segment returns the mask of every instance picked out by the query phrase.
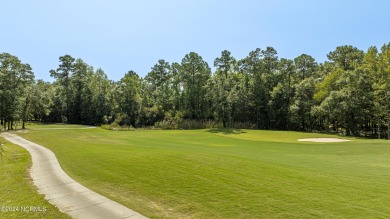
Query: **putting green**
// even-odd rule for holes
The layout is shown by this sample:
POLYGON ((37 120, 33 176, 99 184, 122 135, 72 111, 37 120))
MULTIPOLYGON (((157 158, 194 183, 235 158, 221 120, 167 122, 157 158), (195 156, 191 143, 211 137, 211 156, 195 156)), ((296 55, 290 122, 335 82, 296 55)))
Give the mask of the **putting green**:
POLYGON ((155 218, 248 218, 297 217, 301 218, 390 217, 390 142, 382 140, 353 139, 349 142, 331 143, 297 142, 303 138, 341 138, 333 135, 313 134, 294 132, 243 130, 223 130, 139 131, 109 131, 101 129, 45 129, 37 130, 33 129, 19 135, 50 148, 56 155, 63 169, 76 180, 90 188, 147 216, 155 218))

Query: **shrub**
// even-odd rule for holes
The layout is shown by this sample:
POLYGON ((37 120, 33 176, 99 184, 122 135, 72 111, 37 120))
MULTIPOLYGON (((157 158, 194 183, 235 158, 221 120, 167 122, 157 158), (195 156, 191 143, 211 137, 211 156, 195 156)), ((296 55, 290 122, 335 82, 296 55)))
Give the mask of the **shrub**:
POLYGON ((102 125, 100 127, 107 130, 111 130, 110 127, 110 125, 106 124, 102 125))
POLYGON ((155 123, 154 127, 158 129, 202 129, 217 128, 221 128, 222 124, 218 122, 211 120, 204 120, 200 121, 196 120, 182 120, 184 119, 173 117, 175 118, 168 117, 161 121, 155 123))
POLYGON ((129 125, 131 126, 126 125, 120 126, 118 123, 114 122, 108 125, 106 123, 105 125, 101 125, 100 127, 107 130, 113 130, 124 131, 135 130, 133 126, 129 125))

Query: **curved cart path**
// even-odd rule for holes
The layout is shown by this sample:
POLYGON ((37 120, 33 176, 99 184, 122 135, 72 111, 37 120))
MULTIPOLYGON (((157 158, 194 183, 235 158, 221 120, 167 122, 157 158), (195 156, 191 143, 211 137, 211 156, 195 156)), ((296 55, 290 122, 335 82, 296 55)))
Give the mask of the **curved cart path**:
POLYGON ((140 214, 120 204, 94 192, 78 183, 67 175, 61 168, 53 152, 42 146, 34 143, 14 134, 6 133, 2 133, 2 136, 7 140, 28 150, 32 157, 32 163, 33 163, 30 174, 36 187, 38 187, 38 192, 45 195, 45 198, 52 204, 56 206, 62 211, 77 219, 88 219, 92 218, 96 219, 137 218, 147 218, 140 214))

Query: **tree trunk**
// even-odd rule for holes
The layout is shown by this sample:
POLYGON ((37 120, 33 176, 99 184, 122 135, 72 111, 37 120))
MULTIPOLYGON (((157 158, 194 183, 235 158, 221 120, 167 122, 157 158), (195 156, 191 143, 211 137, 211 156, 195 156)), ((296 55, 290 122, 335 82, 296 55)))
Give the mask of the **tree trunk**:
POLYGON ((352 125, 351 117, 352 117, 350 113, 349 112, 346 116, 346 134, 347 136, 351 136, 352 133, 350 132, 353 132, 352 125))
POLYGON ((222 116, 223 128, 226 128, 226 124, 225 113, 225 107, 223 104, 222 112, 222 116))
POLYGON ((380 128, 381 124, 382 123, 378 122, 378 139, 382 138, 381 137, 381 132, 380 128))
POLYGON ((259 122, 259 112, 257 104, 256 106, 256 120, 257 128, 258 130, 260 125, 259 122))
POLYGON ((25 120, 23 120, 22 123, 22 129, 25 129, 25 120))
POLYGON ((348 136, 350 136, 350 127, 348 122, 347 121, 346 134, 348 136))

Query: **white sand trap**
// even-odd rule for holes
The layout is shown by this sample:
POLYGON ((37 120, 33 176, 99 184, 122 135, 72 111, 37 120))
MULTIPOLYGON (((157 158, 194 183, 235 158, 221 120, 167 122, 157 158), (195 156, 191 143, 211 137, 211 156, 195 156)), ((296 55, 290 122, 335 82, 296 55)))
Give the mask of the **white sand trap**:
POLYGON ((337 142, 347 142, 352 140, 341 139, 337 138, 306 138, 304 139, 298 139, 298 141, 307 142, 324 142, 328 143, 337 142))

